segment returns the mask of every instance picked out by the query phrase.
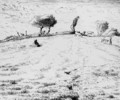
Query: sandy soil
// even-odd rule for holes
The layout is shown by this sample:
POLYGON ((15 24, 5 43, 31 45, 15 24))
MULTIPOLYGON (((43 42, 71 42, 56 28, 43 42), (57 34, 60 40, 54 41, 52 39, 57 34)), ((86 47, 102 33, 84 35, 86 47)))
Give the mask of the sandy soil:
MULTIPOLYGON (((102 43, 101 40, 104 37, 83 37, 76 35, 55 35, 57 36, 35 38, 27 39, 16 41, 12 41, 0 43, 0 100, 112 100, 120 100, 120 37, 113 37, 113 44, 111 45, 108 43, 102 43), (33 42, 36 38, 42 46, 40 47, 36 47, 33 42)), ((27 29, 28 34, 38 33, 39 29, 34 27, 30 24, 32 19, 35 15, 54 14, 59 23, 51 30, 51 34, 60 33, 64 33, 61 31, 66 31, 70 30, 70 26, 74 17, 78 15, 80 16, 79 22, 76 28, 77 31, 94 31, 96 35, 96 26, 95 24, 96 20, 107 20, 110 24, 110 26, 119 29, 120 12, 119 5, 114 3, 96 3, 98 2, 90 3, 65 3, 59 2, 55 3, 47 2, 31 2, 30 0, 22 1, 0 0, 0 39, 4 38, 11 35, 17 35, 16 32, 25 33, 27 29)), ((91 1, 87 0, 85 1, 91 1)))

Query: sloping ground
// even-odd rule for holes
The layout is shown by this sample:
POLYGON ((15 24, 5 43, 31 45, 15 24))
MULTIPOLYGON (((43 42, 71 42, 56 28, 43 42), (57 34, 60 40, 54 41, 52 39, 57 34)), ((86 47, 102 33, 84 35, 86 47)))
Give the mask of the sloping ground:
POLYGON ((120 100, 120 47, 118 46, 106 44, 101 43, 101 38, 95 37, 82 37, 71 35, 60 35, 62 36, 44 37, 37 38, 38 42, 43 46, 37 48, 33 43, 34 39, 21 40, 21 41, 1 43, 0 46, 0 100, 111 100, 109 99, 116 100, 120 100))

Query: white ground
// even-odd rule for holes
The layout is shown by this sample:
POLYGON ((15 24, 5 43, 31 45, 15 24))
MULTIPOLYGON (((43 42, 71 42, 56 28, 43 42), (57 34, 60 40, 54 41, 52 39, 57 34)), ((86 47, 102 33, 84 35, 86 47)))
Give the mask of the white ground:
POLYGON ((76 16, 80 16, 80 18, 78 24, 76 28, 77 31, 92 31, 96 33, 96 26, 95 22, 98 20, 105 20, 109 22, 109 26, 117 29, 120 30, 120 22, 119 24, 120 16, 120 6, 119 4, 111 3, 94 3, 82 3, 78 2, 68 3, 63 2, 55 3, 37 2, 31 2, 34 0, 28 1, 26 0, 26 2, 22 0, 19 1, 15 0, 0 0, 0 39, 2 39, 9 35, 14 34, 12 35, 17 35, 17 32, 24 33, 25 33, 26 29, 28 34, 37 33, 39 32, 39 29, 35 27, 31 26, 31 22, 35 15, 53 14, 55 16, 58 22, 55 26, 50 32, 54 34, 56 32, 66 31, 70 30, 70 25, 71 25, 73 20, 76 16))
MULTIPOLYGON (((43 37, 35 38, 18 41, 13 41, 2 43, 0 43, 0 100, 74 100, 72 97, 79 98, 75 100, 111 100, 110 99, 116 100, 120 100, 120 37, 113 37, 113 45, 109 45, 109 43, 101 43, 101 37, 84 37, 73 35, 57 35, 59 36, 43 37), (32 43, 36 38, 41 45, 41 47, 37 47, 32 43), (72 87, 72 89, 69 88, 72 87)), ((48 4, 40 5, 38 2, 34 3, 29 2, 20 4, 16 2, 9 2, 6 0, 0 0, 1 7, 0 24, 0 38, 2 39, 12 34, 16 35, 16 31, 24 33, 27 29, 28 34, 35 33, 39 32, 39 29, 35 28, 29 24, 31 19, 35 15, 53 13, 58 21, 58 23, 53 29, 52 27, 51 33, 66 31, 70 30, 70 26, 72 22, 72 19, 78 15, 80 16, 79 22, 75 30, 82 31, 87 30, 96 32, 95 25, 95 20, 106 20, 110 22, 110 27, 116 27, 119 31, 119 22, 120 18, 119 9, 119 5, 113 4, 114 5, 108 4, 83 4, 77 3, 73 4, 67 3, 68 4, 63 3, 53 4, 54 5, 48 4)))

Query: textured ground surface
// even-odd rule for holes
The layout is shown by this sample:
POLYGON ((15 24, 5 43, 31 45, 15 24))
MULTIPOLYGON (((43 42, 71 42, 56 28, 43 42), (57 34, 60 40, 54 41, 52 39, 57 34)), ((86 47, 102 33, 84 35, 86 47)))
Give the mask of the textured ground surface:
MULTIPOLYGON (((109 45, 109 43, 101 43, 102 37, 84 37, 72 35, 60 35, 56 36, 46 37, 41 37, 37 38, 38 42, 43 46, 37 48, 33 43, 35 38, 30 39, 26 39, 19 41, 13 41, 2 43, 0 43, 0 100, 120 100, 120 37, 113 37, 113 45, 109 45)), ((64 0, 64 3, 60 0, 55 3, 55 0, 41 0, 38 3, 38 0, 0 0, 0 40, 8 36, 12 35, 16 35, 17 32, 24 34, 27 32, 27 34, 39 33, 39 29, 32 26, 31 25, 32 18, 36 15, 53 14, 56 18, 58 22, 55 27, 51 29, 51 34, 59 33, 63 33, 63 31, 69 31, 73 18, 79 15, 80 19, 76 28, 77 31, 93 31, 96 35, 96 26, 95 24, 96 20, 105 20, 109 22, 111 27, 116 28, 120 31, 120 7, 119 3, 115 4, 120 0, 113 0, 117 2, 109 1, 113 3, 101 3, 96 0, 84 0, 84 2, 90 2, 90 3, 82 3, 77 0, 74 3, 70 1, 64 0), (92 4, 90 1, 94 1, 92 4)), ((103 0, 98 0, 101 2, 105 1, 103 0)))
POLYGON ((120 62, 120 47, 113 45, 105 44, 100 42, 102 38, 94 37, 95 38, 89 37, 83 37, 71 35, 59 35, 61 36, 45 37, 38 38, 38 42, 43 45, 40 47, 35 47, 33 43, 33 39, 29 39, 20 41, 12 42, 1 43, 0 46, 0 99, 3 100, 60 100, 72 100, 70 98, 80 98, 75 100, 119 100, 120 100, 120 62))

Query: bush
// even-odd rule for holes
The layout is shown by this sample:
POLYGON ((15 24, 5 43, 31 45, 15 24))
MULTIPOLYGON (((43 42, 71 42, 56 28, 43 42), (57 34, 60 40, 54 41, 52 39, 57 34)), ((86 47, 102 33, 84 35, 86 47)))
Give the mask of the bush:
POLYGON ((116 28, 112 28, 110 29, 109 29, 108 33, 107 31, 105 35, 108 36, 120 36, 120 34, 116 28))
POLYGON ((45 15, 43 16, 38 16, 34 17, 34 19, 32 23, 32 25, 37 27, 40 28, 40 34, 43 34, 41 33, 45 34, 42 32, 42 30, 44 27, 48 27, 49 28, 48 33, 50 32, 50 28, 53 27, 54 27, 54 26, 57 22, 57 21, 53 15, 45 15))
POLYGON ((109 23, 106 21, 97 21, 97 30, 98 36, 102 36, 102 35, 109 27, 109 23))

